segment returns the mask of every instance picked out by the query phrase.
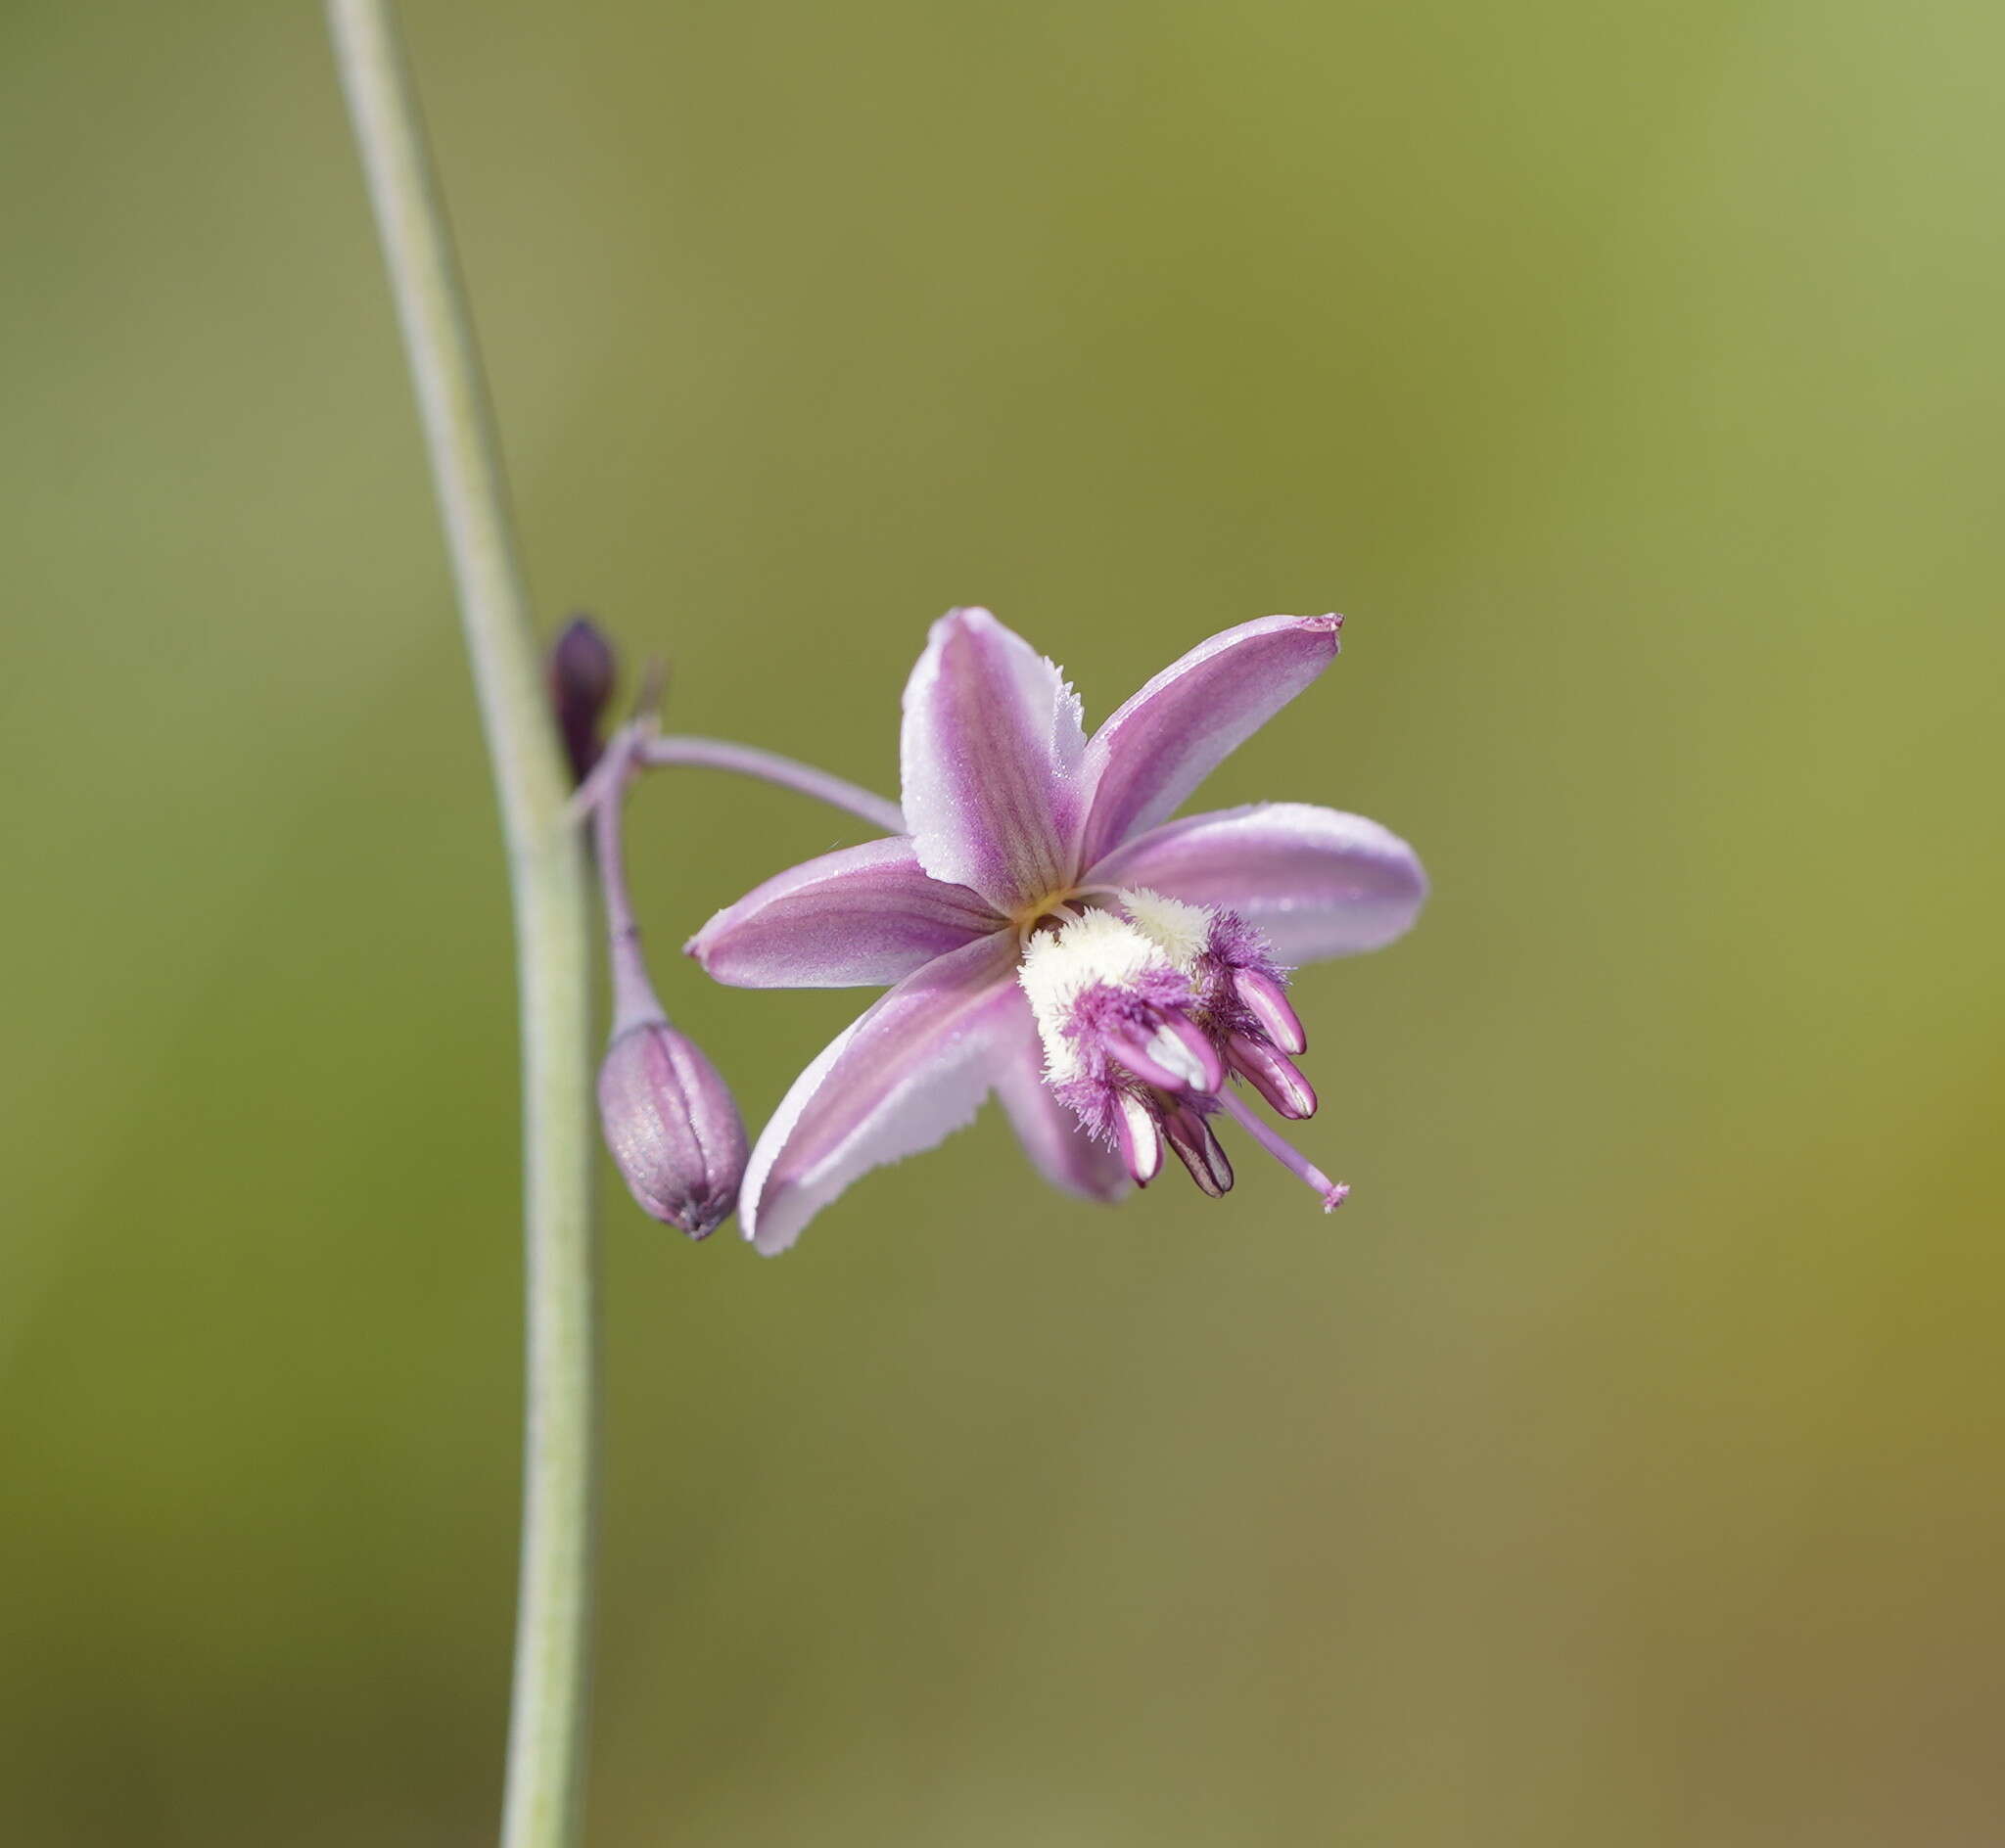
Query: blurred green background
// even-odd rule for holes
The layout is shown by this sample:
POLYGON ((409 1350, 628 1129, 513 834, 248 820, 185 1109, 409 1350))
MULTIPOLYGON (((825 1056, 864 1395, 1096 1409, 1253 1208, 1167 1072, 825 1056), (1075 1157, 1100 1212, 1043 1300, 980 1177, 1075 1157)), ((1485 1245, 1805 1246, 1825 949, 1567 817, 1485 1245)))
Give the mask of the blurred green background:
MULTIPOLYGON (((1437 895, 1408 943, 1302 978, 1325 1110, 1305 1141, 1358 1191, 1334 1222, 1251 1160, 1223 1208, 1171 1183, 1110 1216, 1041 1191, 997 1121, 854 1189, 782 1262, 670 1235, 604 1189, 608 1424, 593 1841, 1072 1848, 1339 1842, 1405 1848, 1989 1844, 2005 1808, 2000 1378, 2000 514, 1999 9, 1974 1, 1243 5, 411 5, 406 23, 479 311, 538 600, 674 661, 676 724, 780 747, 890 790, 900 684, 934 615, 981 600, 1067 665, 1097 716, 1203 634, 1276 609, 1348 614, 1339 667, 1213 780, 1202 805, 1283 796, 1361 809, 1417 842, 1437 895)), ((510 945, 498 842, 403 365, 318 17, 310 6, 10 3, 0 29, 0 543, 11 596, 0 673, 9 1031, 0 1075, 0 1839, 23 1846, 484 1843, 495 1818, 516 1549, 519 1325, 510 945)), ((633 853, 668 1000, 760 1118, 863 996, 712 991, 674 947, 719 903, 857 829, 782 793, 690 774, 656 778, 633 808, 633 853)))

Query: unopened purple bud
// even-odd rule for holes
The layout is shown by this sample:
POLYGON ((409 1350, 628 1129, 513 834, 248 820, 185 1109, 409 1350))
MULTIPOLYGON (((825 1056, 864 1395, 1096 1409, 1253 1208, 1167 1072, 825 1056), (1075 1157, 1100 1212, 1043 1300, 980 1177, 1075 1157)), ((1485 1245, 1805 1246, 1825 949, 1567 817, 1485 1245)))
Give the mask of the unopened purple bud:
POLYGON ((733 1210, 747 1162, 747 1141, 742 1120, 729 1088, 698 1046, 660 1018, 629 1026, 616 1035, 601 1068, 597 1089, 605 1140, 636 1203, 648 1214, 701 1240, 733 1210))
POLYGON ((602 720, 613 694, 617 673, 617 660, 610 642, 590 620, 580 615, 566 625, 551 647, 547 662, 548 681, 553 707, 575 780, 582 783, 603 752, 602 720))

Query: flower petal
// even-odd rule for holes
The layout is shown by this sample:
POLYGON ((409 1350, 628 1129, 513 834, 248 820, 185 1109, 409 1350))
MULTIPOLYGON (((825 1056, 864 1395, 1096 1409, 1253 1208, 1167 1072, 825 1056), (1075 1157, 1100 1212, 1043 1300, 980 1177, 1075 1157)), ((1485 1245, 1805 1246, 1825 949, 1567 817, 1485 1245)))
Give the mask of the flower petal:
POLYGON ((1017 1041, 1003 1056, 994 1077, 999 1096, 1027 1156, 1049 1181, 1064 1191, 1107 1204, 1121 1199, 1131 1188, 1130 1177, 1118 1152, 1096 1141, 1086 1131, 1076 1114, 1058 1100, 1044 1081, 1044 1050, 1026 1000, 1017 1041))
POLYGON ((897 837, 838 850, 779 873, 714 916, 684 947, 714 979, 728 985, 755 988, 830 988, 893 983, 932 960, 1002 926, 1003 921, 971 891, 931 879, 921 870, 910 839, 897 837))
POLYGON ((996 1075, 999 1050, 1011 1042, 1024 1006, 1014 979, 1014 944, 1007 935, 975 941, 927 964, 882 996, 809 1066, 783 1099, 752 1151, 738 1206, 745 1234, 768 1256, 788 1248, 816 1212, 866 1171, 931 1147, 972 1119, 996 1075))
POLYGON ((1170 815, 1220 762, 1322 672, 1338 654, 1340 616, 1275 616, 1243 624, 1210 638, 1160 672, 1105 721, 1088 744, 1080 776, 1091 794, 1078 861, 1089 866, 1116 847, 1170 815))
POLYGON ((1090 886, 1139 886, 1189 902, 1229 907, 1264 932, 1282 962, 1298 962, 1378 948, 1408 930, 1427 893, 1426 879, 1412 849, 1382 826, 1362 817, 1309 805, 1278 802, 1205 813, 1171 822, 1115 851, 1086 877, 1090 886))
POLYGON ((984 609, 956 609, 936 623, 905 691, 902 741, 902 804, 923 868, 936 879, 970 888, 1006 912, 1063 886, 1072 864, 1068 851, 1076 814, 1076 774, 1084 745, 1078 701, 1057 669, 984 609))

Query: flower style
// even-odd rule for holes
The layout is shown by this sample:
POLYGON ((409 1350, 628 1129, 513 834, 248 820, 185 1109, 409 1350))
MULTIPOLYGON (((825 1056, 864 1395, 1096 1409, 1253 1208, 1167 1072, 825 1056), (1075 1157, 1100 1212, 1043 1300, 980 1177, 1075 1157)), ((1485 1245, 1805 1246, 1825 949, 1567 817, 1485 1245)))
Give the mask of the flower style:
POLYGON ((1338 652, 1340 617, 1272 617, 1226 629, 1169 666, 1087 738, 1079 701, 1057 669, 985 610, 957 609, 936 623, 905 692, 902 748, 904 834, 828 854, 783 872, 715 916, 687 947, 714 979, 745 988, 892 985, 797 1080, 752 1150, 738 1208, 747 1236, 769 1255, 789 1247, 814 1215, 867 1170, 935 1145, 997 1091, 1032 1162, 1060 1188, 1108 1202, 1159 1173, 1167 1145, 1206 1194, 1226 1192, 1234 1175, 1213 1124, 1228 1115, 1333 1207, 1346 1193, 1290 1147, 1233 1088, 1241 1080, 1286 1119, 1311 1115, 1316 1095, 1292 1061, 1307 1040, 1286 995, 1285 964, 1377 948, 1411 926, 1427 889, 1414 852, 1377 823, 1324 808, 1280 802, 1167 819, 1218 763, 1322 672, 1338 652))

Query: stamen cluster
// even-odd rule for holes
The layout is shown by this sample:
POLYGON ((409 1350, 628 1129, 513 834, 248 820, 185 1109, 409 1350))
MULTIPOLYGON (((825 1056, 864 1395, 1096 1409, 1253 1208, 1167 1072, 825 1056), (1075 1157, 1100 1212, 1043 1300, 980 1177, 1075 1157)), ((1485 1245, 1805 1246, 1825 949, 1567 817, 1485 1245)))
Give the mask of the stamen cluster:
MULTIPOLYGON (((1165 1144, 1176 1153, 1199 1189, 1216 1198, 1234 1185, 1234 1171, 1209 1120, 1223 1109, 1238 1117, 1245 1108, 1223 1089, 1229 1075, 1244 1080, 1283 1118, 1306 1119, 1317 1107, 1316 1093, 1290 1057, 1307 1047, 1301 1024, 1285 996, 1286 980, 1259 932, 1231 910, 1190 904, 1140 888, 1111 894, 1120 909, 1091 907, 1028 938, 1017 974, 1044 1041, 1046 1083, 1096 1139, 1117 1150, 1134 1180, 1144 1185, 1160 1171, 1165 1144)), ((1281 1159, 1336 1204, 1343 1193, 1290 1151, 1281 1159)), ((1251 1124, 1263 1144, 1281 1154, 1280 1138, 1251 1124)))

